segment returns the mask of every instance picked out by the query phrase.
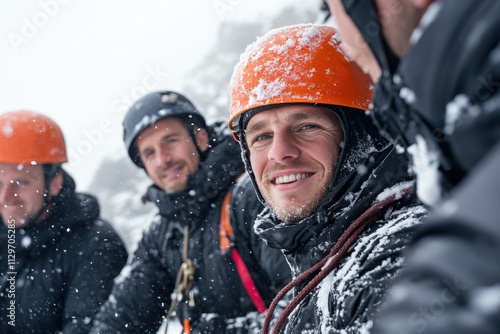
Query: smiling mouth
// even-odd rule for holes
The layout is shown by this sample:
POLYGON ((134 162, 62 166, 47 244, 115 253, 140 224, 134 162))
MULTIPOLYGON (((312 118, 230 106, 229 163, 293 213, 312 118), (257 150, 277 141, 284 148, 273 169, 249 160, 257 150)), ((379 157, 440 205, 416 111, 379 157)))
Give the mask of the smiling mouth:
POLYGON ((164 169, 161 174, 162 178, 166 179, 173 178, 177 178, 182 173, 183 165, 174 163, 172 165, 167 168, 164 169))
POLYGON ((20 204, 4 204, 3 203, 2 208, 7 209, 12 209, 10 210, 15 209, 21 208, 24 206, 20 204))
POLYGON ((299 173, 295 174, 281 176, 276 178, 274 182, 276 185, 283 184, 291 183, 296 181, 310 177, 314 174, 311 173, 299 173))

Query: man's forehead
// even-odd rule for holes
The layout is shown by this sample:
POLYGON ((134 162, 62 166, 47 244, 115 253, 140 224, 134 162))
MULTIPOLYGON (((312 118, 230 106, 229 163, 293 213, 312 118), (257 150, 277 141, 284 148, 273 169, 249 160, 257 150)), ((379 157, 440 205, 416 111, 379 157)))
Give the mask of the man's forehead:
POLYGON ((21 164, 0 163, 0 175, 36 175, 39 171, 41 174, 42 170, 41 165, 21 164))
POLYGON ((175 117, 169 117, 158 121, 145 128, 142 132, 137 135, 137 139, 139 140, 153 136, 160 136, 162 137, 172 135, 177 135, 183 133, 187 133, 188 130, 186 129, 184 124, 179 118, 175 117))

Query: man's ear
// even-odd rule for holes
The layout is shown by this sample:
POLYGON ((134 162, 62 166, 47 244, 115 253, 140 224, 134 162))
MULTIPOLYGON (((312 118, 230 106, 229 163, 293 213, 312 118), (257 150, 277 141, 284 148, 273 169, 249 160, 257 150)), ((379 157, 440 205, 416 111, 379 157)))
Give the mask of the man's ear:
POLYGON ((207 131, 205 131, 207 130, 202 128, 198 130, 195 135, 197 144, 201 152, 205 152, 208 149, 209 145, 209 136, 207 131))
POLYGON ((62 173, 57 172, 53 177, 50 183, 49 192, 49 196, 52 197, 57 196, 59 193, 61 191, 64 179, 62 173))

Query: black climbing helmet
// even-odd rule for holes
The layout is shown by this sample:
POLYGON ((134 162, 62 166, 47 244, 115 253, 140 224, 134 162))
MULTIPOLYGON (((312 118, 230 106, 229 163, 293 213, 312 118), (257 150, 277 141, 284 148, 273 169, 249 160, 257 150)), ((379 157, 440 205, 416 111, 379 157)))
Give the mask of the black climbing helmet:
POLYGON ((136 146, 134 142, 136 138, 142 131, 156 122, 167 117, 175 116, 183 120, 194 140, 193 126, 206 129, 206 123, 204 118, 196 108, 191 101, 181 94, 171 91, 160 91, 147 94, 138 100, 130 107, 125 116, 123 123, 124 132, 123 137, 126 148, 131 159, 138 167, 144 167, 138 154, 136 146))

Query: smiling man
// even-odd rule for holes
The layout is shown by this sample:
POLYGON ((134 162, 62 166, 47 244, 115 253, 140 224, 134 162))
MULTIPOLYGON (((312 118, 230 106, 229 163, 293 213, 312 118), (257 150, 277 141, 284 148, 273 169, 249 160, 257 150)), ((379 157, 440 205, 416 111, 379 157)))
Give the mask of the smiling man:
POLYGON ((188 180, 188 176, 196 171, 200 163, 200 156, 197 152, 204 153, 208 148, 208 135, 206 130, 202 128, 192 134, 181 119, 174 117, 169 117, 160 120, 153 126, 147 128, 137 136, 136 141, 137 148, 140 158, 144 163, 144 167, 148 175, 155 184, 169 193, 174 193, 183 190, 187 187, 188 180), (195 138, 196 142, 191 139, 195 138))
MULTIPOLYGON (((336 31, 332 27, 303 24, 273 30, 249 46, 235 68, 231 83, 231 105, 229 125, 240 145, 248 173, 265 208, 256 221, 255 231, 267 244, 284 252, 292 271, 293 281, 279 293, 272 306, 292 288, 294 298, 277 319, 272 333, 359 333, 371 329, 381 301, 391 280, 404 267, 402 252, 408 239, 412 236, 420 220, 428 212, 417 201, 412 188, 413 181, 407 172, 407 162, 379 132, 365 112, 372 98, 372 80, 353 62, 348 61, 342 52, 336 31)), ((266 334, 275 309, 271 306, 263 330, 266 334)))

